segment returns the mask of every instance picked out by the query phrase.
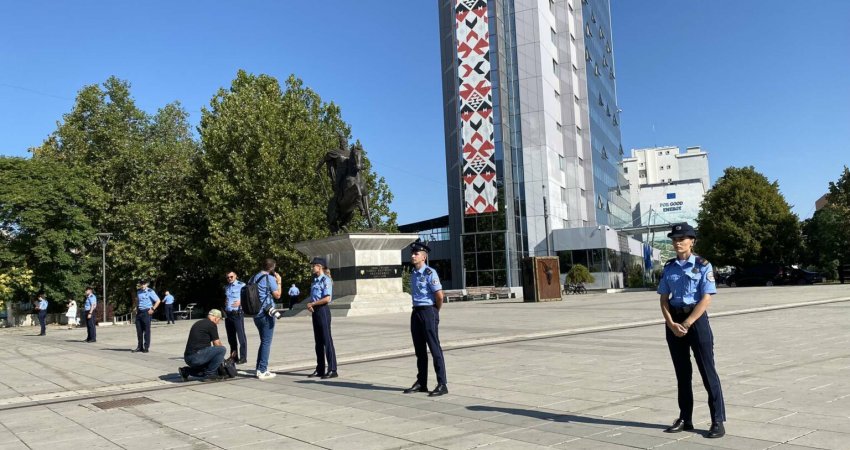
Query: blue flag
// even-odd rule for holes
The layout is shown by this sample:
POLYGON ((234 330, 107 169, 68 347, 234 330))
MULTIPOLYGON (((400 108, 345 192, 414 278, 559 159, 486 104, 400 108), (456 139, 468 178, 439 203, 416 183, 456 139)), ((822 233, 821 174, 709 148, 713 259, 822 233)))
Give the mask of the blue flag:
POLYGON ((652 268, 652 252, 651 248, 648 244, 644 243, 644 263, 645 269, 648 273, 652 268))

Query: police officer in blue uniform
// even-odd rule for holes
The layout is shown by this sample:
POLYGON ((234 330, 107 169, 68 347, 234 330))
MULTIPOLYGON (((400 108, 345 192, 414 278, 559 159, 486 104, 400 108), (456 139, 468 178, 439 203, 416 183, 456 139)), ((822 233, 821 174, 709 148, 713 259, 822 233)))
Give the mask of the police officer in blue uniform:
POLYGON ((82 315, 84 320, 85 320, 87 332, 87 338, 84 342, 91 343, 96 342, 96 319, 94 315, 97 304, 97 299, 93 292, 93 288, 87 287, 85 291, 85 298, 84 309, 82 315))
POLYGON ((715 368, 713 348, 714 342, 707 311, 711 301, 711 295, 717 293, 712 265, 704 259, 692 253, 696 236, 694 228, 686 223, 675 224, 668 236, 672 239, 676 257, 666 262, 658 289, 662 314, 666 323, 666 339, 675 370, 678 386, 679 418, 664 432, 675 433, 694 429, 692 418, 693 406, 691 351, 695 360, 708 396, 708 404, 712 423, 707 438, 719 438, 725 435, 724 423, 726 419, 724 402, 719 377, 715 368))
POLYGON ((173 307, 174 299, 173 295, 171 295, 169 290, 164 290, 165 295, 163 301, 165 308, 166 324, 174 324, 175 320, 173 312, 173 307))
POLYGON ((225 326, 231 357, 237 364, 243 364, 247 363, 247 339, 244 327, 244 313, 241 306, 241 291, 245 284, 237 279, 237 275, 234 270, 227 273, 226 278, 228 283, 225 287, 225 296, 226 300, 225 311, 226 316, 225 321, 225 326))
POLYGON ((323 379, 334 378, 338 377, 336 356, 331 331, 331 316, 329 305, 332 301, 333 286, 325 258, 316 257, 311 260, 311 270, 314 277, 311 285, 310 298, 307 309, 311 312, 317 362, 316 370, 308 377, 318 376, 323 379), (326 358, 327 360, 327 372, 326 369, 326 358))
POLYGON ((148 288, 148 282, 145 280, 140 280, 138 284, 137 297, 138 300, 137 305, 136 318, 135 322, 138 342, 137 348, 133 350, 134 353, 139 352, 146 353, 149 351, 151 336, 151 318, 160 303, 160 299, 154 290, 148 288))
POLYGON ((45 292, 38 292, 38 300, 35 308, 38 312, 38 318, 40 325, 40 333, 38 336, 46 336, 46 319, 48 306, 48 302, 45 296, 45 292))
POLYGON ((411 259, 414 269, 411 274, 411 287, 413 307, 411 318, 411 333, 417 360, 417 381, 403 393, 428 392, 427 384, 428 372, 428 358, 426 347, 430 350, 437 377, 437 385, 434 390, 430 392, 428 396, 440 396, 448 393, 444 359, 438 336, 439 312, 443 303, 443 295, 441 283, 437 272, 427 265, 427 258, 430 248, 418 238, 411 246, 411 259))

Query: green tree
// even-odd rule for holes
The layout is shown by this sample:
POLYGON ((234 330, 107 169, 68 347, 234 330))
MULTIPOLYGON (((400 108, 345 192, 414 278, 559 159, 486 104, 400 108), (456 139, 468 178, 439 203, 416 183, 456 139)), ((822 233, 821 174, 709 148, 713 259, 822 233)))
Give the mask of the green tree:
POLYGON ((566 277, 568 282, 573 284, 584 283, 591 283, 595 282, 595 279, 587 267, 581 264, 575 264, 567 273, 566 277))
POLYGON ((50 299, 60 302, 71 296, 79 297, 86 286, 98 271, 99 253, 95 251, 97 241, 91 219, 92 213, 103 206, 103 194, 83 171, 52 160, 31 160, 16 158, 0 158, 0 234, 5 238, 1 241, 4 249, 0 254, 0 267, 26 267, 32 270, 32 285, 44 290, 50 299))
MULTIPOLYGON (((204 151, 199 163, 202 197, 200 203, 204 206, 206 261, 212 275, 234 267, 243 275, 256 271, 260 258, 276 257, 280 271, 286 279, 299 283, 310 277, 306 259, 292 246, 297 242, 325 237, 328 233, 325 216, 331 189, 325 173, 314 168, 328 150, 338 146, 338 133, 349 136, 349 126, 342 120, 340 108, 333 103, 324 103, 319 95, 294 76, 287 78, 284 90, 276 79, 267 75, 253 75, 240 70, 229 89, 221 89, 212 99, 208 108, 203 109, 199 130, 204 151)), ((373 189, 372 214, 377 228, 386 229, 395 227, 395 214, 388 209, 392 196, 384 180, 371 172, 368 158, 364 158, 368 182, 373 189)), ((363 218, 356 218, 355 228, 364 226, 363 218)))
POLYGON ((845 167, 837 182, 830 182, 827 197, 827 205, 814 213, 813 217, 803 222, 803 231, 805 238, 807 262, 816 266, 833 278, 837 268, 840 264, 850 264, 850 170, 845 167))
POLYGON ((110 300, 117 299, 124 310, 130 303, 135 279, 143 277, 154 279, 153 287, 169 286, 179 281, 185 268, 197 218, 197 193, 194 169, 199 150, 192 136, 185 111, 176 103, 167 105, 151 116, 137 107, 130 94, 130 84, 111 76, 102 86, 94 85, 84 87, 78 94, 74 108, 64 116, 57 129, 40 147, 32 149, 35 159, 61 162, 85 173, 89 179, 95 180, 106 201, 92 213, 91 220, 94 230, 114 233, 107 252, 110 300))
POLYGON ((781 194, 777 182, 771 182, 751 166, 742 168, 729 167, 705 196, 698 216, 699 234, 696 245, 696 252, 710 260, 717 266, 729 265, 744 266, 761 263, 794 263, 798 260, 802 241, 799 220, 781 194))

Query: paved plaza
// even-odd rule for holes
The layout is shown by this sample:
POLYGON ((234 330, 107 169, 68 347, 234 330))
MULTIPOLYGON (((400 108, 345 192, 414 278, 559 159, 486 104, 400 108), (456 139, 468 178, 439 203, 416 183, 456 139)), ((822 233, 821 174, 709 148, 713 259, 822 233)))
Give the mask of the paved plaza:
POLYGON ((436 398, 400 392, 415 381, 415 365, 409 333, 409 313, 332 319, 341 378, 319 381, 305 377, 315 365, 311 324, 308 317, 285 318, 277 323, 270 366, 279 376, 267 382, 251 378, 258 342, 254 325, 248 321, 249 365, 241 366, 243 377, 219 383, 182 382, 177 372, 191 321, 178 321, 177 325, 154 324, 150 354, 130 353, 136 344, 133 326, 105 326, 98 329, 98 343, 86 344, 84 329, 66 330, 53 326, 46 337, 37 337, 37 327, 0 329, 0 449, 77 448, 157 449, 161 448, 408 449, 527 449, 536 448, 595 449, 646 448, 727 449, 850 449, 850 286, 846 285, 721 289, 711 308, 717 365, 723 385, 728 418, 726 437, 712 441, 703 437, 709 426, 705 392, 695 371, 695 431, 669 435, 661 431, 677 417, 675 378, 665 342, 657 295, 651 292, 570 296, 560 302, 531 304, 512 301, 447 303, 441 315, 441 339, 445 348, 450 394, 436 398))

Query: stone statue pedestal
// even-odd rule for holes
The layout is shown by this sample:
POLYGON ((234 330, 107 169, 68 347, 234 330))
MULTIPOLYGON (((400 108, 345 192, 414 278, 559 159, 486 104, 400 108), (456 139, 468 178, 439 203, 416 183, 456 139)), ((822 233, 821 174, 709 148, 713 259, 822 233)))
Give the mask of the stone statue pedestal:
MULTIPOLYGON (((327 259, 333 280, 333 300, 330 306, 332 316, 354 316, 406 312, 410 312, 412 307, 410 294, 404 293, 402 286, 402 250, 418 238, 418 234, 380 233, 365 232, 341 234, 318 240, 297 243, 293 246, 308 257, 323 257, 327 259)), ((303 300, 284 316, 306 315, 310 314, 306 309, 307 300, 303 300)), ((302 298, 309 298, 309 291, 302 293, 302 298)))

